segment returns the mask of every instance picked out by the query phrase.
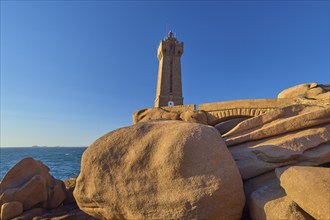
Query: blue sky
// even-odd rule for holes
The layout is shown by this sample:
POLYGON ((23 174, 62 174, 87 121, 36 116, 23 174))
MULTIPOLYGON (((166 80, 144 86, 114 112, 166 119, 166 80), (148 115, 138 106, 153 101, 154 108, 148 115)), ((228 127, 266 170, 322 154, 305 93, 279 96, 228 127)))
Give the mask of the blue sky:
POLYGON ((288 87, 307 82, 329 83, 329 1, 139 1, 6 1, 1 1, 1 146, 29 146, 33 145, 64 146, 87 146, 100 136, 114 129, 130 125, 132 113, 139 109, 153 106, 155 95, 158 66, 156 53, 159 42, 171 28, 177 35, 178 39, 185 43, 185 51, 182 57, 183 94, 185 104, 195 104, 240 99, 265 98, 275 98, 279 92, 288 87))

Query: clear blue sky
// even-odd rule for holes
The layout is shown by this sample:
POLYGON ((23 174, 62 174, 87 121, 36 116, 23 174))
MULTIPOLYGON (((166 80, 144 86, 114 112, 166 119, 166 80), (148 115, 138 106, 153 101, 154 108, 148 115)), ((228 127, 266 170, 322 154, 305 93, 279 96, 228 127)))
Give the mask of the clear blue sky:
POLYGON ((141 2, 127 1, 1 1, 1 146, 26 146, 37 145, 86 146, 102 135, 112 130, 132 124, 131 115, 136 110, 153 106, 155 95, 158 65, 156 54, 158 44, 170 28, 185 45, 185 51, 182 57, 183 92, 185 105, 239 99, 264 98, 275 98, 279 92, 288 87, 307 82, 329 83, 329 1, 314 1, 163 1, 159 2, 145 1, 141 2))

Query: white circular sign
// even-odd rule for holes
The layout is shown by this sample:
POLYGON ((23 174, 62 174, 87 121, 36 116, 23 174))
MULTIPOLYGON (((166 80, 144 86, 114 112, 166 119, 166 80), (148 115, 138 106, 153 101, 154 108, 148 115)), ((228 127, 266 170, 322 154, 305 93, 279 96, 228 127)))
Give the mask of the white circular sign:
POLYGON ((174 102, 173 101, 169 101, 168 104, 168 106, 174 106, 174 102))

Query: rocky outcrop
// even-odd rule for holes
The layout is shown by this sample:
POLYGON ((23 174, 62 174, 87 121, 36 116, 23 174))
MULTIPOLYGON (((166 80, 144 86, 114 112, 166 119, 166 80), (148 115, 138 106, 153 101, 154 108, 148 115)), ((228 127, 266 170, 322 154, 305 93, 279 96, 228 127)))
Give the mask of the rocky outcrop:
POLYGON ((329 107, 330 105, 330 84, 305 83, 285 90, 280 93, 277 98, 259 99, 234 100, 230 101, 208 103, 196 105, 185 105, 169 107, 149 108, 136 111, 133 115, 133 122, 134 124, 148 120, 164 118, 175 120, 189 121, 190 120, 185 120, 183 116, 188 112, 195 115, 203 112, 202 120, 198 119, 193 121, 193 122, 205 124, 206 121, 208 125, 215 126, 221 122, 225 122, 233 119, 245 117, 246 118, 256 117, 277 109, 283 108, 287 106, 301 104, 305 105, 329 107), (204 119, 206 115, 207 120, 204 119), (174 115, 170 115, 171 112, 174 115))
POLYGON ((103 219, 226 219, 240 219, 244 203, 244 197, 242 181, 234 161, 217 130, 209 126, 199 124, 176 121, 150 121, 119 129, 105 135, 96 141, 83 153, 82 160, 81 173, 77 179, 74 195, 80 208, 87 213, 95 217, 103 219))
POLYGON ((326 108, 317 106, 312 107, 304 105, 293 105, 268 112, 264 114, 244 121, 239 124, 234 128, 222 136, 226 139, 225 140, 227 145, 230 146, 250 141, 258 140, 302 129, 308 128, 322 124, 326 124, 330 122, 330 108, 326 108))
POLYGON ((250 179, 244 182, 244 189, 247 200, 247 208, 252 219, 329 219, 330 207, 330 168, 301 166, 287 166, 279 168, 267 173, 250 179))
POLYGON ((252 99, 250 100, 237 100, 231 101, 210 103, 197 105, 189 105, 168 107, 148 108, 136 111, 133 115, 133 124, 137 124, 136 123, 154 119, 162 119, 162 118, 174 120, 181 120, 185 121, 211 125, 213 126, 221 122, 235 118, 243 117, 248 118, 258 116, 272 110, 296 103, 294 99, 252 99))
POLYGON ((267 172, 284 165, 301 163, 307 165, 318 165, 323 163, 330 162, 330 149, 329 140, 330 142, 329 108, 317 106, 294 105, 266 113, 260 116, 245 120, 224 135, 226 143, 235 160, 244 179, 248 179, 267 172))
POLYGON ((66 189, 63 182, 52 177, 49 173, 49 168, 40 161, 29 158, 25 158, 10 169, 4 177, 0 184, 0 204, 1 208, 0 212, 1 216, 1 220, 13 219, 18 220, 23 220, 32 219, 36 220, 41 219, 50 219, 54 220, 59 219, 63 220, 67 219, 96 220, 92 217, 80 210, 76 204, 72 194, 76 180, 72 178, 66 181, 66 189))
POLYGON ((204 124, 208 125, 208 118, 207 113, 203 111, 193 110, 189 110, 181 112, 176 110, 174 106, 175 111, 173 110, 174 111, 167 110, 171 108, 149 108, 141 110, 138 111, 133 114, 133 120, 134 124, 138 122, 145 122, 150 120, 159 119, 181 120, 183 121, 197 123, 204 124))
POLYGON ((10 202, 15 201, 21 202, 25 211, 37 205, 43 208, 56 208, 62 203, 65 198, 65 190, 63 182, 59 180, 54 179, 49 173, 49 168, 39 161, 35 160, 31 158, 25 158, 18 163, 13 167, 7 173, 0 184, 0 205, 10 202))
POLYGON ((294 166, 283 170, 277 170, 277 174, 280 180, 280 183, 289 197, 303 209, 313 217, 316 219, 330 219, 330 168, 318 167, 312 167, 294 166))
POLYGON ((278 94, 278 98, 302 98, 300 97, 311 99, 325 99, 326 97, 330 98, 330 88, 329 84, 318 84, 314 82, 310 83, 306 83, 298 85, 295 86, 284 90, 278 94))
MULTIPOLYGON (((297 153, 288 151, 287 156, 284 149, 282 152, 278 152, 277 157, 272 158, 271 154, 267 155, 262 153, 262 146, 261 149, 253 143, 249 143, 249 145, 246 144, 230 148, 230 151, 235 159, 243 179, 249 179, 270 171, 275 169, 275 168, 290 164, 311 165, 317 165, 329 162, 330 158, 330 143, 325 143, 320 145, 309 150, 307 150, 302 153, 297 153)), ((272 150, 274 156, 277 150, 272 150)), ((275 146, 271 146, 272 148, 276 148, 276 144, 275 146)))
MULTIPOLYGON (((243 119, 235 118, 219 123, 216 127, 222 135, 240 171, 242 178, 246 180, 244 183, 244 189, 247 200, 247 206, 252 219, 319 219, 328 218, 328 216, 318 216, 309 211, 299 200, 294 198, 280 186, 279 181, 275 176, 274 170, 279 167, 285 166, 290 164, 295 165, 314 166, 330 162, 330 126, 329 85, 304 85, 292 89, 279 95, 280 100, 287 100, 294 97, 292 104, 269 110, 260 115, 251 118, 243 119), (303 88, 307 89, 304 92, 296 91, 303 88)), ((289 174, 287 179, 299 184, 303 182, 289 174)), ((237 115, 241 115, 241 111, 223 110, 229 112, 231 116, 237 115)), ((330 192, 323 192, 322 199, 329 198, 330 192)), ((314 176, 313 178, 303 177, 308 179, 321 180, 322 178, 314 176)), ((323 203, 330 207, 330 201, 323 201, 323 203)), ((318 208, 309 205, 309 208, 317 209, 318 208)), ((311 188, 315 189, 320 187, 315 187, 310 184, 311 188)), ((300 196, 307 195, 300 191, 300 196)), ((314 205, 319 203, 314 200, 314 205)), ((330 179, 329 175, 323 174, 330 179)), ((292 186, 293 189, 298 186, 292 186)), ((224 115, 222 118, 228 117, 224 115)), ((318 209, 325 209, 324 207, 318 209)), ((312 191, 310 191, 312 197, 312 191)))

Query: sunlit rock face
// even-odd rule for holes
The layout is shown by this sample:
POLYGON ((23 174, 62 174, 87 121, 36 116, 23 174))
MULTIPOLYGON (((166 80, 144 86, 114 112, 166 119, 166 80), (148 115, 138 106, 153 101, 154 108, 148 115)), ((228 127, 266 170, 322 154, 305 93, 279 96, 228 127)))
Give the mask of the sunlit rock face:
POLYGON ((240 123, 234 128, 225 134, 223 136, 227 145, 235 160, 243 178, 248 179, 275 169, 277 167, 292 164, 319 165, 330 161, 330 147, 329 143, 330 139, 330 111, 329 107, 300 105, 293 105, 283 108, 274 110, 254 118, 248 119, 240 123))
POLYGON ((77 179, 74 195, 80 208, 87 213, 97 218, 104 219, 241 219, 244 202, 244 197, 242 181, 235 163, 219 133, 215 128, 209 126, 172 120, 150 121, 119 129, 105 135, 93 143, 84 153, 82 159, 81 173, 77 179))
POLYGON ((0 206, 15 201, 20 203, 24 211, 37 207, 49 209, 55 208, 61 205, 66 196, 65 186, 63 182, 52 177, 49 173, 49 168, 40 161, 29 158, 25 158, 18 163, 8 171, 0 184, 0 206))
POLYGON ((315 219, 330 219, 330 168, 320 167, 294 166, 282 170, 278 169, 276 173, 280 180, 280 184, 284 189, 286 193, 290 198, 315 219))
POLYGON ((295 86, 284 90, 278 94, 278 98, 294 98, 301 97, 299 98, 319 99, 330 99, 330 85, 328 84, 318 84, 314 82, 312 83, 306 83, 298 85, 295 86))

